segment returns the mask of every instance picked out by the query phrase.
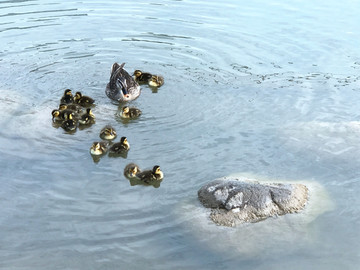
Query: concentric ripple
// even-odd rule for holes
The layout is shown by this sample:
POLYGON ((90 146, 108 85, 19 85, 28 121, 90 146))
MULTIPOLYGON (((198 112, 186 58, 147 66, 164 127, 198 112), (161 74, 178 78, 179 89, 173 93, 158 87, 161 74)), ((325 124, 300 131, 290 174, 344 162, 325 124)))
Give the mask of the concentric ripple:
MULTIPOLYGON (((84 1, 0 1, 0 127, 0 199, 2 203, 0 215, 0 268, 14 269, 77 269, 237 269, 240 265, 245 269, 295 268, 305 261, 318 269, 339 268, 353 269, 358 264, 359 236, 358 161, 359 81, 360 75, 358 5, 355 1, 316 3, 310 0, 287 4, 261 0, 242 3, 230 0, 223 2, 187 1, 84 1), (186 202, 195 202, 199 187, 210 180, 239 172, 248 172, 269 178, 293 180, 308 179, 319 182, 331 195, 341 212, 330 212, 318 217, 309 225, 313 241, 290 248, 288 243, 262 254, 245 258, 227 252, 230 247, 217 238, 216 251, 208 246, 212 242, 202 240, 206 235, 194 218, 178 212, 193 208, 186 202), (130 74, 136 69, 164 76, 165 84, 157 89, 143 84, 141 96, 127 105, 136 107, 143 112, 137 119, 123 120, 117 115, 123 105, 111 101, 104 95, 113 62, 126 63, 125 68, 130 74), (96 99, 93 109, 97 123, 70 134, 51 122, 51 114, 67 87, 96 99), (100 140, 99 132, 106 125, 112 125, 117 131, 118 137, 127 136, 131 146, 126 158, 105 155, 97 159, 91 157, 89 150, 93 142, 100 140), (159 164, 165 176, 159 186, 132 185, 123 175, 123 168, 132 161, 145 170, 159 164), (284 261, 282 251, 293 251, 284 261)), ((297 227, 287 223, 287 229, 297 227)), ((272 231, 282 231, 281 226, 272 231)))

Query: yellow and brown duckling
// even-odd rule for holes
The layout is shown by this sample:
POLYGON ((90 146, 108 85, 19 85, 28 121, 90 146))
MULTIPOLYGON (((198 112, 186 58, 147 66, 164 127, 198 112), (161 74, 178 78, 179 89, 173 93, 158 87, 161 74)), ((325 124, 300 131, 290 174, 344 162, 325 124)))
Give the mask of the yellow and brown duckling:
POLYGON ((66 89, 64 92, 64 94, 61 99, 60 102, 60 103, 65 104, 70 104, 74 102, 74 98, 70 89, 66 89))
POLYGON ((121 137, 120 142, 114 144, 110 147, 109 152, 109 153, 116 154, 121 154, 126 152, 130 149, 130 145, 126 137, 121 137))
POLYGON ((52 118, 53 122, 65 121, 63 120, 65 120, 61 114, 60 110, 54 109, 56 110, 53 110, 51 114, 52 114, 52 118))
POLYGON ((73 118, 73 114, 70 113, 67 117, 67 118, 61 125, 61 126, 64 130, 69 132, 74 131, 75 131, 77 127, 77 123, 73 118))
POLYGON ((155 181, 161 181, 163 178, 163 173, 160 169, 160 166, 156 165, 155 165, 152 170, 147 170, 136 174, 136 177, 140 179, 142 181, 146 183, 152 183, 155 181))
POLYGON ((66 120, 70 117, 68 116, 71 115, 73 119, 74 117, 75 119, 75 115, 74 111, 66 109, 67 110, 60 110, 56 109, 52 111, 52 118, 53 122, 57 122, 61 121, 61 122, 66 120))
POLYGON ((88 96, 82 95, 82 93, 80 92, 76 92, 74 99, 74 103, 78 104, 82 106, 90 106, 94 104, 95 100, 88 96))
POLYGON ((115 139, 117 135, 116 131, 112 126, 108 125, 106 125, 100 132, 100 138, 107 140, 111 140, 115 139))
POLYGON ((100 142, 93 142, 93 143, 90 149, 90 153, 93 155, 97 156, 105 154, 108 150, 109 142, 107 141, 102 141, 100 142))
POLYGON ((141 171, 138 165, 134 163, 131 163, 127 165, 126 166, 124 169, 124 176, 129 179, 133 179, 137 177, 136 175, 141 172, 141 171))
POLYGON ((140 71, 142 70, 135 70, 133 74, 133 77, 134 75, 136 81, 139 82, 147 83, 151 78, 152 76, 152 74, 145 72, 140 71))
POLYGON ((71 110, 78 114, 82 112, 82 107, 76 104, 67 104, 61 103, 59 106, 59 110, 62 111, 67 110, 71 110))
POLYGON ((135 118, 140 116, 142 112, 138 109, 134 107, 131 108, 127 106, 124 106, 121 110, 120 115, 121 117, 126 118, 135 118))
POLYGON ((79 120, 79 123, 83 125, 87 125, 94 124, 95 122, 95 115, 93 114, 91 109, 89 108, 87 108, 85 113, 82 115, 81 116, 79 120))
POLYGON ((151 75, 153 76, 149 79, 148 84, 153 87, 159 87, 163 85, 164 83, 164 78, 160 75, 151 75))

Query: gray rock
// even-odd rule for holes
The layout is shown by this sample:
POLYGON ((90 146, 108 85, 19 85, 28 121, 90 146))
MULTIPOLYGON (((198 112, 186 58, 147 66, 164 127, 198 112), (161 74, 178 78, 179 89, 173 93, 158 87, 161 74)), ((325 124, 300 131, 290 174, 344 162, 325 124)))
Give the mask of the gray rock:
POLYGON ((308 189, 305 185, 299 184, 290 184, 276 183, 266 184, 254 181, 240 181, 237 179, 229 179, 225 178, 212 181, 199 189, 198 194, 200 202, 206 207, 212 209, 210 217, 216 224, 226 226, 234 226, 240 223, 249 222, 256 222, 272 216, 281 215, 297 212, 303 209, 308 199, 308 189))

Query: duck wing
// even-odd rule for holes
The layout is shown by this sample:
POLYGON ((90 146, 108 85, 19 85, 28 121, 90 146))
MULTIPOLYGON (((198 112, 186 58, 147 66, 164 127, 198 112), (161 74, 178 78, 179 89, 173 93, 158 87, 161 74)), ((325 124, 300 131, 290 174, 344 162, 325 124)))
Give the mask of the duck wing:
POLYGON ((114 63, 118 65, 113 65, 114 70, 117 66, 117 69, 113 71, 114 76, 122 86, 125 90, 126 94, 130 92, 132 92, 133 89, 137 89, 139 86, 139 85, 129 73, 123 68, 125 64, 126 63, 121 63, 123 64, 119 65, 116 63, 114 63))

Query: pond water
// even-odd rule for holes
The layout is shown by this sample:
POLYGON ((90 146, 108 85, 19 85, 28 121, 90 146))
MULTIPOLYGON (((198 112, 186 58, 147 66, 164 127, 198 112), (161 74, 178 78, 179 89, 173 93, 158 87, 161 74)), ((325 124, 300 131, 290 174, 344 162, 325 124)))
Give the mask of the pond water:
MULTIPOLYGON (((360 173, 358 168, 360 159, 360 46, 360 7, 356 1, 248 1, 242 4, 234 0, 218 2, 181 0, 147 1, 0 1, 0 171, 0 269, 297 269, 357 269, 360 262, 360 173), (307 180, 316 182, 326 190, 334 205, 333 210, 321 214, 307 224, 312 241, 306 243, 288 242, 272 247, 268 244, 282 237, 278 229, 267 235, 267 252, 261 252, 262 241, 257 244, 253 255, 243 255, 219 237, 214 245, 198 236, 206 237, 191 216, 184 216, 185 206, 197 201, 197 190, 204 184, 216 178, 242 172, 290 181, 307 180), (108 99, 104 93, 113 62, 126 63, 125 68, 130 72, 139 69, 163 75, 166 83, 157 90, 143 84, 141 96, 129 104, 142 110, 143 114, 136 120, 124 122, 117 115, 119 106, 108 99), (95 98, 96 125, 69 134, 52 125, 51 115, 66 87, 95 98), (95 163, 89 152, 92 142, 99 139, 99 130, 107 124, 113 125, 120 136, 126 136, 132 146, 126 158, 105 156, 95 163), (159 187, 132 185, 123 177, 123 167, 133 161, 144 169, 159 164, 165 176, 159 187)), ((213 225, 214 232, 230 230, 234 234, 243 228, 225 229, 213 225)), ((268 231, 272 232, 271 223, 264 223, 268 231)), ((301 239, 296 230, 289 232, 301 239)))

